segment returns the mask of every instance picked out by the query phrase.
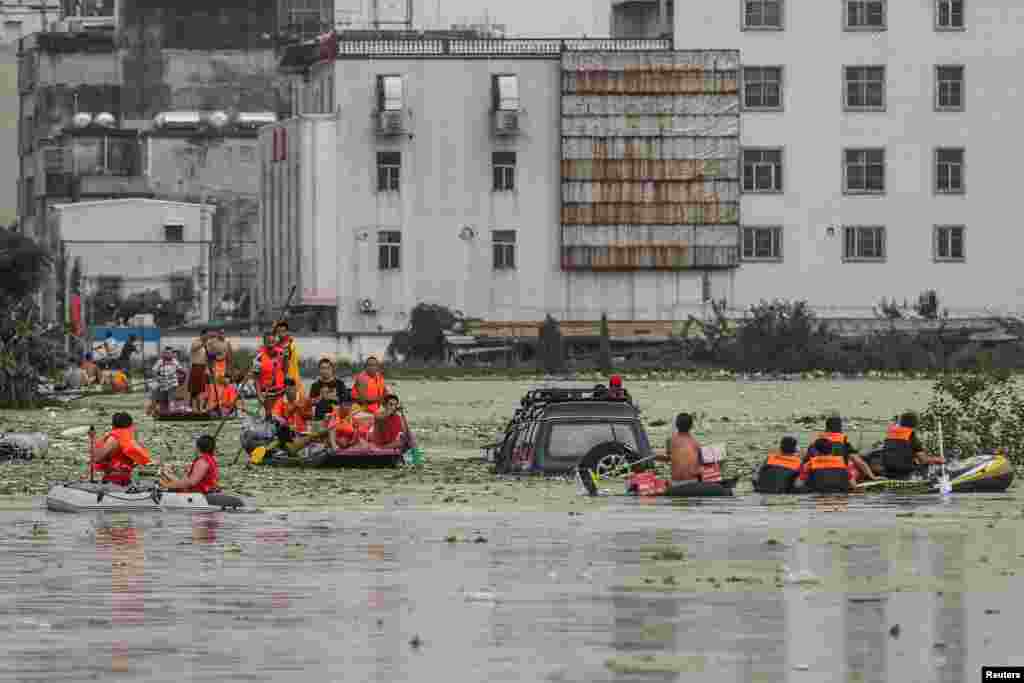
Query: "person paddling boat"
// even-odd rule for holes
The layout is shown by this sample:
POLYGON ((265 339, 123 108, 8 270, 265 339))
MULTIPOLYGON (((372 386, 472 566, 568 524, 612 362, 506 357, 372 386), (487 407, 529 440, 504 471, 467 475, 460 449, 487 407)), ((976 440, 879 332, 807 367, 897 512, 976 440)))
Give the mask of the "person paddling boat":
POLYGON ((187 475, 182 478, 177 478, 172 468, 166 465, 161 468, 161 486, 168 491, 206 494, 220 490, 219 481, 219 467, 216 456, 216 442, 213 436, 205 434, 197 438, 196 445, 197 456, 190 465, 187 475))
POLYGON ((91 473, 98 472, 103 474, 102 482, 126 486, 131 482, 132 472, 136 466, 143 466, 152 463, 150 452, 136 441, 132 417, 123 411, 112 415, 112 428, 99 442, 92 445, 90 455, 91 473))

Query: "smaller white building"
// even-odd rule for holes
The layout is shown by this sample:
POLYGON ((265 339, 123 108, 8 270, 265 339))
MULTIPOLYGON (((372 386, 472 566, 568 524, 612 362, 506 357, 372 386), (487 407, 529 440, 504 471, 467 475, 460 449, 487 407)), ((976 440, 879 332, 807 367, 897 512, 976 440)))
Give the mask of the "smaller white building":
MULTIPOLYGON (((85 293, 113 292, 122 298, 148 291, 158 291, 164 300, 179 301, 187 295, 194 298, 194 316, 207 321, 211 309, 209 280, 212 218, 216 206, 138 198, 127 198, 54 205, 50 214, 51 234, 58 241, 69 279, 77 261, 82 276, 85 293)), ((43 300, 51 320, 57 320, 56 301, 60 286, 58 268, 43 300)))

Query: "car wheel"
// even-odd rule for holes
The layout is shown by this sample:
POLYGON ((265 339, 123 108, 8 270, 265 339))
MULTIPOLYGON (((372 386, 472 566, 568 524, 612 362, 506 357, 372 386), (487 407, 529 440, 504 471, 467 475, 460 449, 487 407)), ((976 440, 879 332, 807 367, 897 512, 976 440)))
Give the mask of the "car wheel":
POLYGON ((629 465, 639 459, 639 456, 623 444, 616 442, 606 442, 596 446, 587 453, 579 463, 579 468, 581 472, 585 470, 590 472, 599 479, 615 473, 623 474, 627 472, 629 465))

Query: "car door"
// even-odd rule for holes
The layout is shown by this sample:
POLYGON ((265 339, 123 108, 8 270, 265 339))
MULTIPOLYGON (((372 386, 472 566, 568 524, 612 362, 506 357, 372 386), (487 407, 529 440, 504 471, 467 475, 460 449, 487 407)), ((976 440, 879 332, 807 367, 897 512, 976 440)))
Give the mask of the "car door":
POLYGON ((591 449, 599 444, 617 440, 611 422, 590 422, 579 420, 551 420, 549 424, 549 428, 545 444, 543 466, 544 471, 548 473, 566 472, 574 468, 591 449))

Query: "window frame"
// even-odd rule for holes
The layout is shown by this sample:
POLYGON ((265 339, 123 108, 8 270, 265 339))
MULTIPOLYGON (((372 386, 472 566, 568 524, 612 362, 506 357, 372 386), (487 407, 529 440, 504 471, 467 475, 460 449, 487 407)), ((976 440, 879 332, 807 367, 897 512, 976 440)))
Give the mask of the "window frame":
MULTIPOLYGON (((885 263, 887 259, 888 250, 886 225, 843 225, 842 230, 843 247, 842 258, 843 263, 885 263), (859 231, 862 230, 878 230, 881 237, 881 257, 871 257, 856 255, 849 255, 847 251, 848 237, 849 231, 859 231)), ((859 240, 855 237, 855 252, 859 251, 859 240)), ((860 236, 859 232, 853 234, 860 236)))
POLYGON ((933 104, 935 112, 964 112, 966 109, 966 69, 964 64, 935 64, 933 72, 933 77, 934 99, 933 104), (941 86, 943 82, 950 83, 954 81, 946 81, 940 80, 940 69, 950 69, 951 68, 959 69, 960 75, 959 83, 960 89, 960 102, 958 106, 946 106, 942 105, 940 100, 941 86))
POLYGON ((781 146, 775 147, 741 147, 741 194, 783 194, 785 190, 785 173, 784 169, 785 157, 785 148, 781 146), (764 153, 769 152, 777 152, 779 156, 777 170, 774 163, 761 161, 755 164, 755 170, 753 175, 754 189, 747 190, 745 181, 747 161, 746 156, 748 152, 764 153), (763 165, 771 163, 773 184, 772 189, 757 189, 757 165, 763 165))
POLYGON ((242 144, 238 146, 239 154, 239 163, 246 164, 255 163, 257 155, 255 146, 246 144, 242 144))
POLYGON ((786 0, 740 0, 740 25, 741 31, 749 31, 780 32, 785 31, 786 21, 786 0), (747 7, 750 2, 756 2, 761 4, 763 17, 763 7, 766 2, 777 2, 779 9, 779 21, 778 25, 749 25, 747 21, 747 7))
POLYGON ((401 255, 401 230, 391 229, 379 229, 377 232, 377 243, 378 249, 377 270, 384 272, 400 271, 402 258, 401 255))
POLYGON ((842 27, 844 32, 859 33, 877 33, 887 31, 888 25, 887 19, 888 9, 888 4, 887 0, 841 0, 842 8, 842 27), (875 25, 853 26, 849 24, 849 8, 852 3, 856 3, 862 6, 876 2, 881 4, 882 8, 882 21, 881 25, 875 25))
MULTIPOLYGON (((939 32, 962 32, 966 31, 966 0, 936 0, 933 4, 934 19, 933 24, 934 31, 939 32), (945 3, 951 3, 960 1, 961 10, 960 14, 961 18, 961 24, 959 27, 953 26, 944 26, 940 23, 941 9, 941 5, 945 3)), ((950 17, 952 17, 952 8, 950 11, 950 17)))
POLYGON ((937 224, 933 226, 932 241, 933 261, 937 263, 962 263, 966 262, 966 225, 960 224, 937 224), (960 257, 952 255, 952 230, 960 230, 960 257), (947 235, 946 239, 949 256, 942 256, 940 253, 940 236, 944 231, 947 235))
POLYGON ((377 75, 376 97, 377 97, 377 112, 394 111, 403 111, 405 106, 405 95, 404 78, 401 74, 388 73, 377 75), (388 103, 386 83, 388 79, 398 79, 399 85, 398 107, 389 107, 388 103))
POLYGON ((491 85, 492 89, 492 110, 496 112, 519 112, 521 109, 521 93, 519 85, 519 78, 518 74, 510 73, 496 73, 492 75, 491 85), (500 87, 501 80, 507 78, 514 79, 515 85, 515 94, 514 102, 515 106, 510 108, 502 106, 502 99, 500 87))
POLYGON ((757 262, 780 263, 784 261, 783 229, 781 225, 742 225, 741 232, 740 257, 743 262, 757 262), (757 231, 770 231, 772 245, 776 254, 767 256, 757 256, 757 231), (748 233, 752 234, 751 255, 746 256, 747 237, 748 233))
POLYGON ((966 148, 962 147, 935 147, 933 151, 933 193, 940 196, 947 195, 962 195, 966 194, 966 148), (955 189, 942 189, 940 186, 941 175, 939 165, 940 163, 939 158, 940 152, 953 151, 960 152, 960 158, 959 162, 943 162, 944 164, 953 165, 959 165, 960 169, 960 180, 959 187, 955 189))
POLYGON ((785 69, 783 65, 751 65, 742 67, 740 71, 741 87, 741 107, 742 111, 759 112, 781 112, 785 110, 785 69), (762 99, 764 99, 764 87, 766 82, 763 71, 771 69, 778 71, 778 105, 772 105, 752 106, 747 103, 747 70, 756 70, 762 73, 760 82, 762 99))
POLYGON ((843 148, 841 156, 842 190, 842 195, 855 196, 884 196, 887 191, 887 162, 886 147, 873 147, 869 148, 855 147, 843 148), (865 189, 850 189, 849 184, 847 154, 851 152, 882 152, 882 158, 881 164, 882 170, 882 189, 878 190, 867 189, 868 174, 867 169, 872 165, 869 161, 864 162, 865 172, 865 189))
POLYGON ((492 170, 492 192, 497 193, 516 192, 517 168, 517 156, 515 151, 499 150, 501 151, 492 151, 492 158, 491 162, 492 170), (512 163, 499 163, 498 156, 507 154, 512 154, 512 163))
POLYGON ((184 230, 185 226, 184 223, 176 223, 164 222, 164 243, 184 243, 184 230), (171 232, 174 229, 180 230, 178 239, 171 239, 171 232))
POLYGON ((378 194, 383 194, 400 193, 401 183, 401 172, 402 166, 401 151, 395 150, 378 150, 376 167, 377 175, 377 181, 376 185, 378 194), (393 163, 385 163, 384 155, 389 155, 396 154, 398 160, 397 164, 393 163))
POLYGON ((517 254, 517 231, 513 229, 496 229, 491 231, 492 253, 492 271, 502 271, 517 270, 516 258, 517 254))
MULTIPOLYGON (((842 100, 843 111, 850 113, 862 113, 883 112, 887 111, 887 70, 886 65, 868 64, 846 65, 841 66, 842 100), (849 99, 849 85, 851 81, 848 76, 849 69, 881 69, 881 106, 869 105, 851 105, 849 99)), ((866 86, 873 82, 856 80, 852 82, 865 83, 865 99, 867 99, 867 93, 866 86)))

